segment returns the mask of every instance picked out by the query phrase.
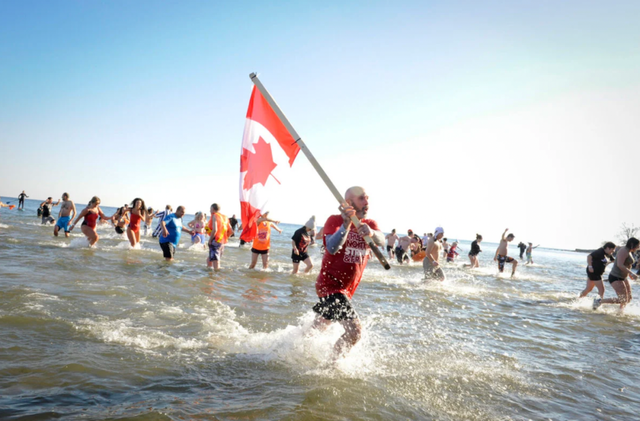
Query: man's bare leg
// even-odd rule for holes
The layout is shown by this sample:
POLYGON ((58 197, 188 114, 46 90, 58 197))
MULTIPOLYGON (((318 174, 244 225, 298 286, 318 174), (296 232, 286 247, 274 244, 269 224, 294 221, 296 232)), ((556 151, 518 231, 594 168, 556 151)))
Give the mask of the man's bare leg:
POLYGON ((340 322, 345 330, 345 332, 336 343, 334 347, 334 360, 345 354, 361 339, 362 329, 360 322, 358 318, 354 319, 344 320, 340 322))

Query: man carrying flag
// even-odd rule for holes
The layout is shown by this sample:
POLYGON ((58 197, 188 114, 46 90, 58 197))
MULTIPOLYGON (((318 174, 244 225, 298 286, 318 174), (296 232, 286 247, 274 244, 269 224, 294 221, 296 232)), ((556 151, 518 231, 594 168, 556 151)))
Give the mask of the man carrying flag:
POLYGON ((362 237, 369 235, 378 246, 384 245, 384 234, 380 231, 376 222, 366 218, 368 210, 368 196, 363 187, 350 187, 345 194, 345 203, 339 208, 342 214, 330 216, 324 226, 324 235, 323 240, 326 250, 323 256, 322 265, 316 283, 316 291, 320 301, 312 308, 316 315, 313 328, 324 331, 332 322, 339 322, 346 331, 334 345, 334 359, 344 354, 360 340, 362 328, 357 314, 353 308, 350 301, 360 282, 370 255, 370 249, 362 237), (360 221, 360 226, 356 229, 351 220, 354 214, 360 221))
POLYGON ((360 282, 371 252, 373 252, 386 270, 391 268, 378 247, 384 244, 384 235, 379 230, 376 221, 365 219, 368 211, 368 197, 363 187, 351 187, 343 197, 329 178, 258 78, 254 72, 250 77, 255 85, 247 115, 241 160, 241 202, 244 228, 241 239, 248 242, 255 237, 255 219, 259 214, 258 205, 264 211, 265 206, 262 200, 256 200, 262 190, 258 184, 272 183, 270 176, 278 182, 280 173, 275 173, 291 166, 298 153, 301 149, 340 205, 341 214, 331 216, 324 226, 323 240, 326 250, 323 257, 322 268, 316 282, 316 291, 321 301, 313 308, 317 314, 313 327, 322 331, 335 320, 344 327, 345 332, 334 346, 334 358, 339 357, 359 341, 361 334, 361 324, 349 301, 360 282), (281 146, 274 149, 281 158, 267 159, 271 154, 264 143, 281 146), (255 216, 254 220, 245 219, 245 209, 251 211, 255 216))

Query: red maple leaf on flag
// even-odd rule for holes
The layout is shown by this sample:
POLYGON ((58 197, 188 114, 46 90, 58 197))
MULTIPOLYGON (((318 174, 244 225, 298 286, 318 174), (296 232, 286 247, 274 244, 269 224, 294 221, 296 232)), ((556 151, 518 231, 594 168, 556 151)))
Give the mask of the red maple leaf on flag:
MULTIPOLYGON (((256 184, 260 183, 264 186, 269 176, 273 176, 272 171, 278 166, 273 161, 272 149, 270 144, 266 143, 261 136, 256 144, 254 144, 255 153, 243 148, 243 152, 241 156, 241 172, 247 172, 244 179, 243 186, 243 190, 249 190, 256 184)), ((280 182, 276 179, 278 183, 280 182)))

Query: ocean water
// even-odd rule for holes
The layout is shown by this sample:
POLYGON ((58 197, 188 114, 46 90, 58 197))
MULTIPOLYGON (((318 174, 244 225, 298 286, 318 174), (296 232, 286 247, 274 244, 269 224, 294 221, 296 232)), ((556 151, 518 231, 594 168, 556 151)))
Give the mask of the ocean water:
MULTIPOLYGON (((0 420, 188 420, 637 420, 640 407, 640 307, 635 299, 621 315, 614 305, 591 310, 592 298, 576 299, 585 284, 585 254, 539 248, 534 251, 535 266, 520 265, 515 278, 499 274, 492 259, 496 244, 483 243, 479 270, 463 269, 470 243, 462 241, 459 262, 444 265, 447 281, 423 283, 421 264, 394 266, 388 272, 372 259, 353 301, 364 325, 362 342, 334 365, 326 364, 333 344, 342 332, 338 325, 323 333, 309 333, 316 297, 314 284, 322 256, 318 247, 310 249, 315 270, 309 275, 291 276, 290 237, 298 226, 282 224, 283 234, 273 233, 270 269, 249 271, 250 250, 232 239, 223 256, 222 271, 215 273, 205 267, 206 252, 183 237, 174 263, 165 262, 156 240, 145 236, 139 249, 131 250, 127 240, 108 227, 98 229, 101 238, 96 248, 89 249, 79 229, 69 238, 52 236, 52 226, 41 226, 34 213, 38 202, 28 200, 26 211, 0 210, 0 420)), ((606 297, 615 295, 607 282, 606 297)), ((116 209, 104 208, 108 216, 116 209)), ((509 254, 518 256, 514 245, 509 254)))

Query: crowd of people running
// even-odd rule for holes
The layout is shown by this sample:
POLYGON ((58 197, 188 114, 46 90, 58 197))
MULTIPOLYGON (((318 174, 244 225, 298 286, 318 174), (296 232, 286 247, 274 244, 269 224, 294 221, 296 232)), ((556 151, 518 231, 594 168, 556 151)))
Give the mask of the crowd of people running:
MULTIPOLYGON (((618 304, 623 309, 632 298, 631 286, 628 279, 636 280, 640 271, 640 240, 630 237, 624 246, 618 248, 614 242, 607 242, 600 248, 587 255, 587 286, 580 294, 580 298, 585 297, 596 287, 600 296, 594 299, 593 304, 594 311, 603 304, 618 304), (603 280, 605 269, 608 263, 613 263, 608 279, 609 283, 616 293, 617 297, 604 299, 605 286, 603 280), (633 269, 638 270, 634 275, 633 269)), ((390 259, 396 258, 399 264, 404 264, 410 261, 422 261, 426 279, 444 280, 445 276, 440 264, 440 257, 447 262, 453 262, 459 254, 458 241, 449 244, 442 228, 438 226, 434 233, 425 233, 422 238, 409 229, 406 236, 399 237, 394 229, 385 237, 387 254, 390 259)), ((493 260, 497 262, 499 272, 502 273, 507 262, 512 265, 511 277, 514 277, 518 263, 516 258, 508 256, 508 243, 515 239, 515 235, 506 229, 502 235, 493 260)), ((476 239, 472 242, 468 255, 470 262, 463 267, 474 268, 479 267, 478 256, 481 251, 482 235, 476 233, 476 239)), ((528 245, 521 242, 517 245, 520 250, 520 260, 527 259, 526 265, 533 264, 532 252, 540 245, 534 246, 530 241, 528 245)))
MULTIPOLYGON (((385 237, 387 254, 390 259, 396 258, 399 264, 408 263, 412 260, 416 262, 423 262, 426 276, 430 278, 444 280, 444 275, 439 267, 440 256, 448 263, 454 262, 459 255, 461 250, 457 240, 450 243, 444 235, 443 227, 437 227, 434 233, 425 233, 422 238, 409 229, 406 236, 399 237, 394 229, 385 237)), ((498 262, 498 269, 502 274, 506 263, 512 263, 512 276, 514 275, 518 264, 517 260, 507 255, 508 244, 516 237, 513 233, 506 235, 508 228, 502 235, 501 240, 494 257, 494 261, 498 262)), ((479 248, 483 238, 481 234, 476 234, 476 239, 472 242, 468 255, 470 262, 463 267, 475 268, 479 267, 478 254, 483 251, 479 248)), ((527 246, 521 243, 517 247, 525 246, 521 248, 520 259, 523 260, 523 254, 526 249, 527 262, 524 264, 533 264, 532 251, 540 245, 535 246, 531 243, 527 246)))
MULTIPOLYGON (((215 203, 211 205, 209 219, 204 212, 196 212, 194 219, 183 226, 182 218, 186 212, 184 206, 178 206, 174 212, 169 204, 163 210, 155 211, 152 207, 147 207, 143 199, 137 198, 119 208, 110 216, 105 215, 100 207, 101 201, 96 195, 80 213, 66 191, 55 203, 51 197, 40 203, 37 214, 43 225, 54 225, 53 235, 57 237, 62 230, 67 238, 81 220, 80 229, 87 239, 89 246, 93 247, 99 240, 98 225, 110 225, 118 235, 125 235, 133 249, 139 244, 141 235, 157 237, 166 260, 173 260, 182 232, 189 233, 192 245, 199 245, 208 250, 207 264, 209 268, 219 269, 224 246, 242 227, 234 214, 230 219, 220 212, 220 206, 215 203), (52 209, 58 206, 59 210, 56 220, 52 209), (154 219, 158 220, 156 228, 152 229, 154 219)), ((250 269, 255 267, 260 256, 264 270, 268 267, 271 234, 271 230, 282 232, 277 221, 269 218, 269 212, 263 212, 256 221, 256 237, 251 243, 251 258, 250 269)), ((305 264, 304 273, 309 273, 313 269, 313 264, 308 254, 308 247, 316 242, 316 227, 315 216, 312 216, 306 224, 295 232, 292 238, 292 250, 293 274, 298 273, 300 262, 305 264)), ((29 197, 23 192, 19 197, 21 210, 24 205, 24 197, 29 197)), ((0 202, 0 207, 12 206, 0 202)))
MULTIPOLYGON (((347 191, 346 197, 351 199, 340 207, 341 214, 332 216, 316 234, 316 217, 311 217, 305 225, 296 230, 291 239, 293 274, 298 273, 300 262, 305 263, 304 273, 310 273, 314 266, 307 249, 317 239, 322 241, 323 260, 316 287, 320 301, 313 309, 319 315, 314 325, 319 329, 325 329, 329 321, 340 321, 345 328, 345 333, 335 346, 337 354, 349 348, 359 339, 360 325, 349 301, 359 282, 370 253, 361 236, 370 235, 378 247, 385 247, 390 260, 395 258, 400 266, 409 262, 422 262, 425 280, 445 281, 445 275, 441 262, 455 262, 461 251, 458 240, 449 242, 442 227, 437 227, 433 233, 425 233, 422 238, 409 229, 406 236, 399 237, 395 229, 385 236, 374 221, 365 219, 368 209, 368 197, 362 187, 353 187, 347 191), (349 218, 356 214, 362 223, 355 229, 349 218)), ((139 244, 141 234, 157 237, 165 259, 173 260, 182 232, 189 233, 192 244, 208 248, 207 266, 218 271, 225 244, 241 227, 234 214, 230 219, 222 214, 220 204, 211 204, 209 218, 202 212, 197 212, 192 220, 183 226, 184 206, 178 206, 174 212, 170 205, 159 211, 147 207, 143 199, 137 198, 117 209, 113 215, 106 216, 100 207, 100 199, 94 196, 86 207, 79 212, 67 192, 56 203, 50 197, 40 204, 38 211, 42 224, 53 224, 55 237, 63 230, 67 238, 79 222, 90 246, 94 246, 99 240, 98 224, 111 225, 117 234, 125 235, 134 249, 139 244), (57 220, 52 213, 52 208, 60 205, 57 220), (153 219, 159 219, 156 228, 152 230, 153 219)), ((579 297, 585 297, 596 287, 599 295, 593 302, 593 310, 604 304, 618 304, 622 310, 633 297, 629 280, 637 280, 637 275, 631 269, 640 269, 637 262, 640 251, 640 241, 632 236, 622 248, 609 241, 587 256, 587 284, 579 297), (609 262, 613 264, 608 280, 616 294, 615 298, 604 299, 605 285, 602 277, 609 262)), ((250 268, 255 268, 260 257, 263 269, 268 267, 272 229, 280 233, 279 221, 269 218, 269 212, 263 212, 256 221, 255 236, 252 242, 250 268)), ((512 264, 511 277, 515 276, 519 260, 508 255, 508 246, 516 236, 505 228, 493 257, 501 274, 507 264, 512 264)), ((482 235, 477 234, 468 251, 469 263, 462 266, 473 269, 479 267, 478 256, 481 252, 482 235)), ((522 242, 518 245, 521 261, 526 254, 526 265, 533 264, 533 250, 540 246, 522 242)), ((23 191, 19 198, 19 208, 23 208, 26 195, 23 191)), ((12 206, 0 202, 0 207, 12 206)), ((239 245, 247 244, 241 240, 239 245)))

